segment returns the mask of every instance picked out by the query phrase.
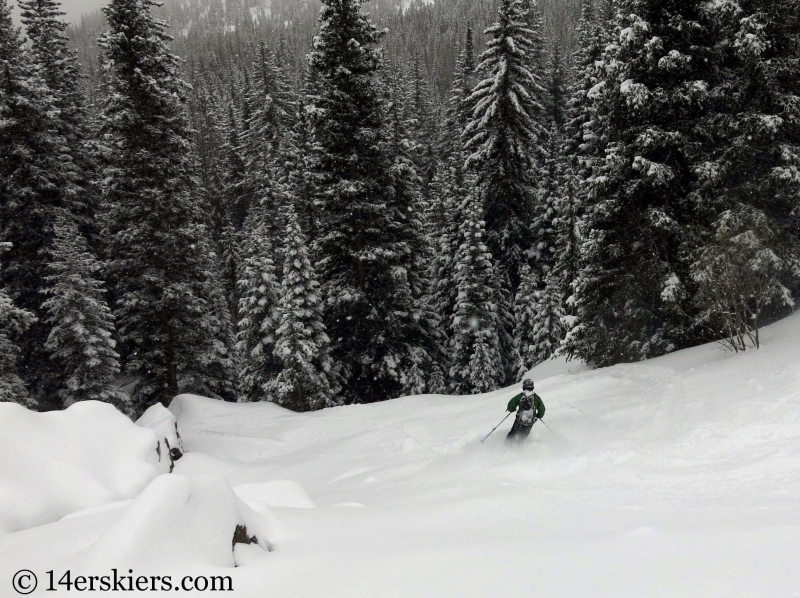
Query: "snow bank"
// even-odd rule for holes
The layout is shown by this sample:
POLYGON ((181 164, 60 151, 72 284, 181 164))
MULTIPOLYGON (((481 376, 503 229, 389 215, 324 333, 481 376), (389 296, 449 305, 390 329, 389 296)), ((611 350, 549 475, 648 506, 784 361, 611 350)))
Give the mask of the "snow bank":
POLYGON ((273 518, 255 512, 237 498, 230 486, 221 478, 209 476, 187 476, 173 474, 157 477, 124 512, 118 521, 107 530, 87 551, 76 568, 83 573, 106 571, 122 566, 150 572, 173 571, 177 568, 234 567, 234 536, 241 540, 256 537, 258 546, 264 551, 271 550, 273 535, 273 518))
POLYGON ((157 452, 161 460, 170 463, 170 471, 175 462, 183 456, 184 451, 175 416, 159 402, 146 410, 142 416, 136 421, 136 425, 153 430, 159 439, 159 444, 157 452))
POLYGON ((69 513, 135 497, 156 476, 169 470, 168 462, 160 462, 156 449, 158 442, 154 431, 136 425, 109 404, 93 401, 75 403, 64 411, 41 413, 32 412, 14 403, 0 403, 0 510, 0 535, 54 521, 69 513))

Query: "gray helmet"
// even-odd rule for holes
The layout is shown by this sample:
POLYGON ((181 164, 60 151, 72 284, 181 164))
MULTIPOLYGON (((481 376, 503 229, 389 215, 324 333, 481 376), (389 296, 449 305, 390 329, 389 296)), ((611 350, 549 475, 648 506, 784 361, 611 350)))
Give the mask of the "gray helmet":
POLYGON ((534 390, 534 381, 530 379, 525 379, 523 382, 522 389, 526 391, 530 391, 534 390))

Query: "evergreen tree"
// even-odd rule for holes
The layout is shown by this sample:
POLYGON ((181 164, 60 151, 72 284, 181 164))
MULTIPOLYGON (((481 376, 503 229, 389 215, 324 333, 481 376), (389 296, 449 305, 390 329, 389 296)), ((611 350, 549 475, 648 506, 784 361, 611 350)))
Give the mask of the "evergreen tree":
POLYGON ((239 377, 239 400, 244 402, 277 401, 275 381, 282 366, 275 355, 276 333, 279 325, 278 310, 280 295, 280 287, 276 272, 272 239, 263 209, 260 205, 252 210, 245 225, 245 243, 243 249, 244 259, 240 270, 238 339, 237 348, 243 362, 239 377))
POLYGON ((699 125, 713 137, 711 157, 699 171, 700 207, 710 219, 713 238, 697 251, 692 277, 700 286, 695 302, 700 311, 699 324, 717 336, 730 334, 728 327, 753 329, 756 340, 759 319, 768 308, 775 312, 794 305, 790 288, 797 288, 800 263, 800 246, 795 219, 800 203, 800 78, 796 66, 800 58, 800 15, 795 2, 748 0, 735 5, 714 5, 709 8, 724 37, 733 42, 726 45, 720 61, 720 83, 714 91, 715 109, 699 125))
POLYGON ((250 89, 251 96, 244 101, 251 107, 245 135, 242 140, 245 146, 247 181, 246 187, 252 194, 253 201, 261 205, 261 215, 265 220, 264 224, 273 239, 280 238, 281 216, 283 209, 282 186, 277 183, 282 173, 280 161, 282 146, 291 128, 291 117, 295 112, 294 101, 289 91, 283 67, 279 57, 262 41, 258 46, 253 67, 253 83, 250 89))
MULTIPOLYGON (((20 355, 20 350, 16 340, 27 331, 30 326, 35 320, 35 316, 30 312, 15 306, 13 301, 6 291, 0 286, 0 402, 15 402, 31 408, 36 404, 30 397, 24 383, 17 374, 17 362, 20 355)), ((0 253, 7 251, 9 247, 9 243, 0 243, 0 253)))
POLYGON ((319 232, 319 219, 316 203, 317 195, 315 157, 312 121, 309 111, 309 106, 301 98, 297 112, 297 117, 284 151, 284 176, 283 183, 288 194, 292 197, 302 230, 312 244, 316 242, 319 232))
POLYGON ((566 83, 565 79, 566 75, 561 46, 559 43, 555 43, 550 54, 550 62, 548 71, 548 93, 550 120, 556 131, 561 132, 565 126, 566 118, 566 83))
POLYGON ((437 330, 441 327, 432 304, 432 284, 429 275, 430 261, 434 248, 429 245, 430 237, 424 233, 428 227, 426 218, 429 214, 423 192, 424 183, 417 173, 413 160, 415 149, 419 146, 411 139, 410 126, 414 121, 405 116, 406 86, 400 73, 395 71, 389 85, 387 111, 386 153, 392 164, 390 172, 393 184, 395 208, 405 230, 410 250, 406 257, 404 267, 415 310, 412 316, 419 327, 417 337, 419 345, 407 347, 406 363, 401 374, 402 393, 406 395, 419 395, 426 391, 426 371, 430 371, 434 363, 440 364, 444 359, 440 344, 436 342, 437 330))
POLYGON ((250 198, 247 192, 247 169, 240 136, 240 126, 233 104, 229 107, 227 123, 228 133, 223 149, 224 157, 224 170, 222 176, 222 185, 225 201, 227 217, 236 232, 241 230, 250 208, 250 198))
POLYGON ((439 323, 439 335, 442 348, 447 348, 450 334, 450 322, 455 306, 457 291, 454 279, 455 253, 461 242, 463 217, 460 207, 465 201, 474 182, 474 175, 463 168, 466 156, 461 137, 471 112, 469 101, 474 83, 476 65, 472 29, 467 26, 465 47, 459 55, 453 82, 447 102, 445 127, 445 143, 443 150, 444 160, 437 172, 431 186, 431 198, 426 219, 428 226, 428 244, 432 252, 429 269, 431 282, 431 304, 439 323))
POLYGON ((536 75, 529 68, 529 54, 534 48, 533 33, 527 26, 521 0, 503 0, 498 10, 499 21, 485 31, 491 37, 477 70, 485 78, 477 84, 470 99, 475 107, 464 133, 467 149, 472 152, 466 165, 476 173, 480 200, 484 210, 488 236, 487 244, 501 269, 511 281, 513 294, 519 283, 519 269, 524 260, 523 254, 534 242, 529 225, 532 219, 537 172, 547 134, 541 123, 544 109, 539 99, 544 91, 536 75))
POLYGON ((119 356, 115 350, 114 331, 114 318, 106 302, 104 284, 96 278, 101 265, 90 251, 84 238, 77 228, 62 218, 55 226, 55 238, 50 253, 47 299, 43 304, 51 329, 44 348, 50 353, 51 365, 48 375, 64 408, 77 401, 96 400, 110 402, 124 408, 126 399, 122 393, 113 388, 113 379, 120 371, 119 356))
POLYGON ((545 361, 555 354, 559 347, 563 336, 562 311, 562 304, 558 285, 551 281, 549 276, 545 281, 538 280, 535 273, 529 266, 525 265, 522 271, 522 280, 516 296, 515 307, 515 322, 516 376, 518 381, 523 379, 531 368, 545 361))
POLYGON ((577 46, 572 59, 570 82, 567 92, 566 109, 561 158, 564 169, 563 179, 564 191, 557 199, 554 224, 556 239, 555 244, 559 249, 549 282, 558 285, 557 291, 562 298, 562 306, 566 338, 570 339, 570 331, 578 326, 578 310, 574 293, 580 262, 580 227, 596 167, 604 156, 604 147, 600 116, 597 109, 605 85, 601 81, 604 68, 604 41, 608 36, 609 23, 602 16, 608 11, 602 3, 595 11, 594 0, 582 0, 580 19, 576 28, 577 46))
POLYGON ((233 322, 238 324, 239 293, 238 289, 239 271, 241 260, 240 236, 231 222, 228 222, 223 230, 220 243, 222 252, 222 262, 221 266, 222 272, 224 292, 227 300, 228 309, 233 322))
POLYGON ((692 191, 697 181, 696 171, 702 159, 703 130, 696 125, 708 108, 708 83, 714 79, 713 33, 705 21, 705 2, 698 0, 670 4, 669 11, 658 0, 629 0, 622 2, 617 30, 619 41, 605 67, 597 95, 604 128, 605 160, 593 179, 582 250, 582 268, 575 288, 580 321, 570 334, 568 348, 572 354, 600 366, 656 356, 697 341, 692 336, 690 257, 698 246, 704 232, 692 191))
POLYGON ((335 405, 338 390, 333 382, 334 371, 329 354, 329 341, 323 322, 320 288, 315 270, 310 260, 306 239, 301 229, 294 208, 290 205, 287 215, 286 237, 283 242, 285 249, 279 308, 279 325, 276 331, 275 355, 280 360, 282 368, 274 382, 275 402, 295 411, 307 411, 335 405))
POLYGON ((95 176, 97 166, 91 152, 89 124, 90 120, 81 84, 80 66, 75 52, 69 49, 69 38, 64 34, 69 24, 62 19, 61 3, 56 0, 21 0, 19 4, 21 11, 21 19, 31 44, 32 59, 38 66, 43 79, 53 96, 53 101, 58 111, 55 117, 59 133, 67 144, 61 150, 69 154, 74 165, 76 186, 66 189, 71 207, 72 215, 80 223, 83 233, 97 236, 95 220, 98 200, 90 179, 95 176))
POLYGON ((134 409, 139 412, 158 401, 167 401, 184 389, 216 396, 229 392, 232 374, 230 356, 225 354, 227 333, 217 311, 221 298, 207 231, 203 225, 208 207, 198 200, 200 193, 192 171, 194 165, 185 110, 187 85, 179 78, 180 60, 168 51, 166 25, 151 16, 152 0, 114 0, 104 9, 110 30, 100 40, 106 63, 110 92, 104 109, 102 133, 108 145, 104 179, 109 265, 121 351, 125 370, 139 380, 133 395, 134 409))
POLYGON ((481 393, 497 388, 504 379, 504 368, 500 351, 500 340, 498 332, 501 325, 495 288, 496 279, 492 259, 485 243, 485 225, 480 216, 478 199, 472 196, 465 208, 465 220, 463 225, 462 242, 455 256, 455 283, 457 287, 457 298, 451 321, 450 351, 451 367, 449 372, 451 391, 455 394, 481 393))
POLYGON ((429 344, 417 308, 411 268, 416 234, 405 197, 395 193, 391 162, 386 153, 384 110, 377 77, 382 62, 380 49, 375 48, 382 35, 360 9, 361 0, 324 0, 320 16, 321 27, 309 60, 315 77, 315 147, 321 230, 317 244, 326 309, 326 324, 332 340, 332 357, 342 371, 345 402, 372 402, 400 396, 414 353, 429 344))
POLYGON ((41 66, 33 61, 12 21, 6 1, 0 0, 0 239, 11 244, 0 277, 0 283, 18 307, 35 315, 26 334, 18 339, 22 357, 21 376, 36 395, 42 393, 41 384, 48 366, 44 344, 48 331, 41 309, 41 290, 45 287, 46 263, 45 254, 53 240, 53 224, 59 214, 71 216, 79 212, 77 204, 77 168, 65 148, 67 143, 58 120, 59 111, 54 96, 44 80, 41 66))

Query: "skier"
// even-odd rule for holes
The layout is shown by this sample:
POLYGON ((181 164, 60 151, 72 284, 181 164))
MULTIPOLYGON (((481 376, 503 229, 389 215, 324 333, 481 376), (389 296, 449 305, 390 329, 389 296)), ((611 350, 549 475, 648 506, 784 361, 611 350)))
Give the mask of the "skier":
POLYGON ((523 392, 512 398, 508 404, 507 411, 512 412, 517 411, 517 415, 514 423, 509 433, 506 438, 506 442, 511 442, 520 443, 527 438, 536 419, 542 419, 545 413, 545 406, 542 400, 538 395, 534 393, 534 382, 530 379, 523 380, 523 392))

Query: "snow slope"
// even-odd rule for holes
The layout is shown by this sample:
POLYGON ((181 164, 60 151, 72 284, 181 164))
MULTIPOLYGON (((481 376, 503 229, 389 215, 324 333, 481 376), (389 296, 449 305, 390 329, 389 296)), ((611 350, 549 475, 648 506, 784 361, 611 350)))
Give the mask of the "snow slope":
MULTIPOLYGON (((764 330, 764 348, 735 356, 711 344, 647 362, 590 371, 580 365, 549 362, 534 370, 538 392, 546 402, 549 430, 537 422, 527 444, 513 449, 502 442, 511 419, 483 444, 479 441, 504 415, 505 404, 518 387, 471 397, 419 396, 379 404, 342 407, 309 414, 293 414, 271 404, 233 405, 187 395, 176 398, 169 409, 176 415, 186 454, 175 466, 175 473, 189 480, 224 480, 261 520, 272 551, 231 563, 207 558, 210 576, 223 570, 232 577, 236 597, 321 598, 468 597, 800 597, 800 327, 799 313, 764 330)), ((23 567, 38 571, 76 566, 96 552, 104 533, 120 546, 144 544, 119 532, 137 501, 0 537, 0 597, 12 572, 23 567)), ((160 557, 159 568, 180 574, 187 560, 178 547, 160 557)), ((157 530, 147 530, 149 540, 179 546, 169 525, 161 539, 157 530)))
POLYGON ((0 534, 50 522, 74 511, 97 507, 106 503, 134 497, 159 474, 168 471, 169 464, 157 454, 158 438, 154 432, 135 425, 110 405, 93 401, 75 404, 60 412, 34 413, 14 403, 0 403, 0 534))

